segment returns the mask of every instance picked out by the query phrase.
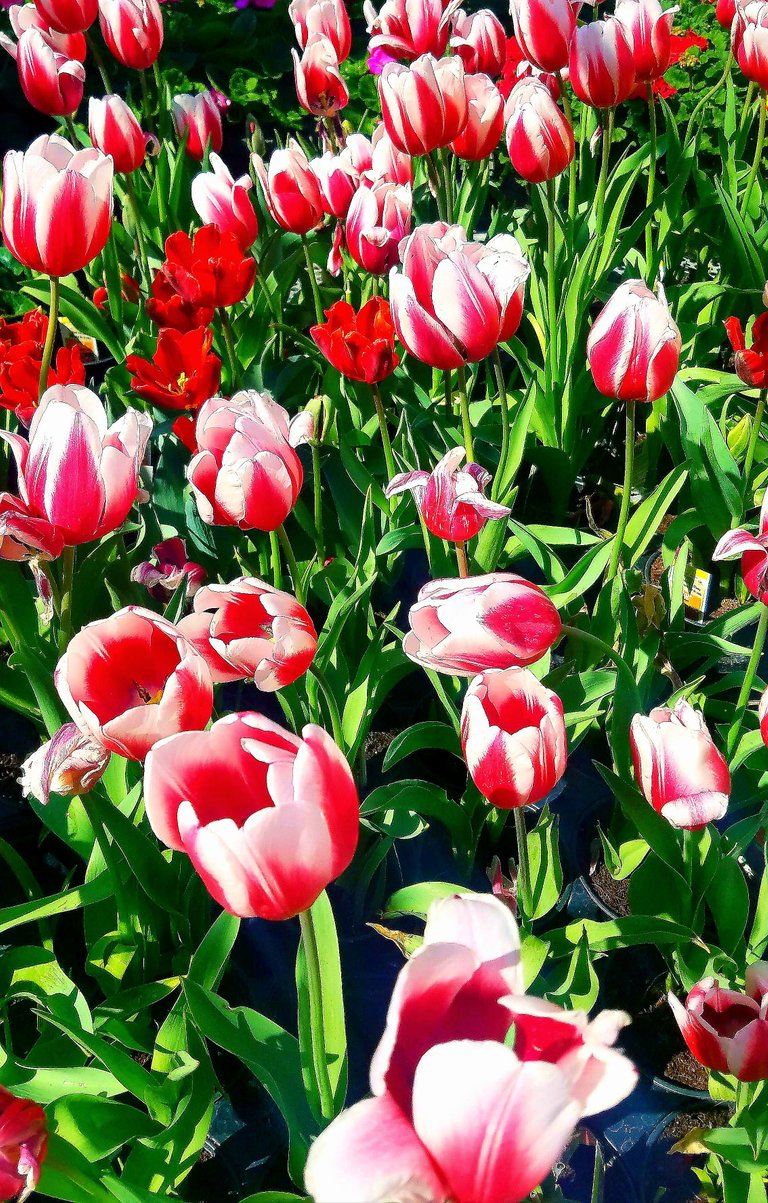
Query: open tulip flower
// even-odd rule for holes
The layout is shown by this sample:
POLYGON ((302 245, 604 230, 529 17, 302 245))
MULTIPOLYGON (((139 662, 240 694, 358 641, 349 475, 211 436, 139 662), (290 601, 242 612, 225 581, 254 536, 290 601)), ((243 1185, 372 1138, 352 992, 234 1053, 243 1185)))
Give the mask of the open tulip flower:
POLYGON ((152 552, 152 561, 143 562, 131 571, 131 579, 144 586, 152 597, 165 602, 171 598, 183 581, 186 581, 186 597, 192 598, 204 582, 206 575, 205 569, 198 563, 188 560, 184 540, 178 537, 173 537, 153 547, 152 552))
POLYGON ((734 353, 734 367, 737 375, 748 387, 762 389, 768 387, 768 313, 761 313, 754 321, 751 332, 751 345, 747 347, 744 331, 740 320, 734 316, 725 320, 726 333, 734 353))
POLYGON ((746 587, 755 598, 768 606, 768 491, 766 491, 761 508, 756 536, 743 528, 732 530, 723 535, 717 545, 713 554, 713 561, 723 561, 740 557, 742 578, 746 587))
POLYGON ((731 785, 728 763, 715 745, 702 715, 682 698, 673 708, 657 707, 648 716, 634 715, 630 734, 636 779, 645 798, 673 827, 695 830, 723 817, 727 811, 731 785))
POLYGON ((79 795, 89 792, 102 777, 109 763, 111 755, 110 751, 81 731, 74 722, 62 725, 57 733, 26 760, 22 767, 22 790, 25 796, 32 795, 44 805, 48 804, 51 792, 63 796, 79 795))
POLYGON ((369 46, 371 52, 383 51, 392 59, 415 60, 426 53, 440 59, 447 46, 451 32, 451 19, 462 0, 386 0, 377 15, 371 0, 365 0, 364 11, 371 36, 369 46))
POLYGON ((401 151, 412 156, 423 155, 452 143, 462 132, 467 123, 468 109, 464 69, 460 58, 453 56, 437 60, 432 54, 424 54, 409 65, 389 62, 384 68, 379 79, 379 92, 385 128, 394 145, 401 151))
POLYGON ((209 325, 217 308, 226 308, 243 300, 253 286, 257 270, 255 259, 243 251, 239 238, 231 231, 223 232, 215 225, 210 224, 201 228, 191 237, 181 230, 167 238, 165 249, 166 258, 152 281, 152 296, 146 306, 149 315, 160 327, 171 327, 183 331, 209 325))
POLYGON ((199 328, 184 332, 168 327, 160 330, 152 360, 133 354, 126 357, 126 368, 132 374, 131 389, 139 396, 163 409, 195 412, 218 391, 221 372, 221 361, 212 351, 213 337, 211 329, 199 328))
POLYGON ((698 982, 689 993, 684 1006, 670 991, 669 1003, 687 1046, 697 1060, 710 1069, 732 1075, 742 1082, 754 1082, 768 1079, 768 965, 764 962, 755 962, 747 968, 745 992, 720 987, 717 979, 711 977, 698 982))
POLYGON ((411 491, 427 528, 435 537, 462 543, 478 534, 488 520, 506 518, 510 512, 509 508, 484 497, 483 489, 490 483, 491 477, 479 464, 471 463, 461 468, 466 454, 464 448, 453 448, 446 453, 432 472, 416 471, 400 474, 388 483, 385 492, 388 497, 411 491))
POLYGON ((356 313, 348 302, 338 300, 325 314, 326 322, 310 328, 311 337, 331 364, 345 377, 371 384, 377 383, 391 374, 400 362, 394 346, 394 331, 389 303, 383 297, 373 297, 356 313))
POLYGON ((492 154, 499 142, 504 130, 504 99, 493 81, 484 73, 465 76, 465 87, 468 109, 467 122, 462 132, 451 144, 451 149, 458 158, 470 161, 482 161, 492 154))
POLYGON ((42 1108, 28 1099, 17 1097, 4 1088, 0 1086, 0 1200, 23 1200, 36 1189, 47 1150, 48 1136, 46 1117, 42 1108))
POLYGON ((313 34, 308 40, 300 58, 295 49, 292 53, 294 62, 294 76, 298 101, 305 110, 320 118, 332 118, 348 104, 349 94, 341 73, 336 50, 330 39, 320 34, 313 34))

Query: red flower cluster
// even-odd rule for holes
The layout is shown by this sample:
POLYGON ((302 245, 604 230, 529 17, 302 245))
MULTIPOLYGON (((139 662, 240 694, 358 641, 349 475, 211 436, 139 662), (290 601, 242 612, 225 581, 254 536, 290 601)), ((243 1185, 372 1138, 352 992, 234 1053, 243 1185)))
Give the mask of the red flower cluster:
POLYGON ((152 295, 145 306, 150 317, 159 327, 171 327, 179 331, 188 331, 209 325, 217 308, 230 306, 244 299, 252 288, 256 273, 256 262, 252 256, 244 253, 236 236, 231 233, 223 233, 213 224, 202 227, 191 237, 182 230, 169 235, 165 245, 166 259, 156 274, 152 286, 152 295))
MULTIPOLYGON (((46 330, 46 316, 37 308, 25 314, 20 319, 9 322, 0 317, 0 407, 15 412, 20 421, 28 425, 37 406, 40 374, 46 330)), ((79 346, 72 346, 59 349, 49 374, 48 384, 85 384, 85 372, 79 346)))
POLYGON ((155 352, 151 361, 138 355, 128 355, 125 366, 132 373, 131 386, 136 394, 159 407, 175 411, 197 411, 202 404, 216 393, 220 381, 221 361, 212 351, 213 333, 207 327, 184 332, 166 327, 159 334, 155 352))
POLYGON ((389 303, 381 297, 372 297, 357 313, 347 301, 338 301, 326 311, 326 322, 311 329, 311 337, 329 362, 345 377, 371 384, 379 381, 390 375, 398 365, 399 359, 394 348, 394 332, 389 303))

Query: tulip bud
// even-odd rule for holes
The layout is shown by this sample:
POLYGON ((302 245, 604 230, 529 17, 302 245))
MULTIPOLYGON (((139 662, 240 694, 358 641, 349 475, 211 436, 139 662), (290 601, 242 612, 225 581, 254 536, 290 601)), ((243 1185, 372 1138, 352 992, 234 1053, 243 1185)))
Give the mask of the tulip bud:
POLYGON ((102 777, 110 761, 111 753, 82 733, 74 723, 68 723, 61 727, 54 737, 42 746, 25 761, 22 767, 21 787, 25 797, 31 795, 44 805, 48 804, 51 793, 66 796, 88 793, 102 777))
POLYGON ((185 151, 188 156, 201 162, 205 155, 206 147, 217 153, 222 149, 223 135, 221 112, 212 92, 208 90, 197 94, 179 94, 174 96, 172 102, 172 114, 175 131, 180 141, 186 133, 185 151))
POLYGON ((331 42, 339 63, 344 62, 349 55, 351 47, 351 28, 344 0, 291 0, 287 13, 293 24, 299 46, 303 51, 315 35, 323 36, 331 42))
MULTIPOLYGON (((305 408, 312 425, 313 434, 309 441, 310 445, 318 447, 322 446, 329 432, 329 428, 333 421, 334 409, 333 403, 327 394, 319 394, 310 399, 305 408)), ((336 302, 341 305, 344 302, 336 302)))
POLYGON ((234 235, 245 252, 252 246, 258 236, 258 221, 249 195, 252 185, 250 177, 246 175, 235 180, 219 155, 212 151, 209 157, 209 163, 212 170, 203 172, 196 176, 192 182, 191 195, 194 208, 203 223, 215 225, 223 234, 230 233, 234 235))
POLYGON ((461 0, 386 0, 377 16, 370 0, 365 0, 364 9, 368 31, 371 35, 369 49, 373 54, 384 53, 391 59, 415 60, 427 54, 439 59, 446 49, 450 35, 451 19, 461 0))
POLYGON ((385 179, 391 182, 402 184, 413 184, 413 166, 411 156, 399 150, 393 143, 384 125, 380 124, 375 128, 371 141, 371 160, 370 169, 374 180, 385 179))
POLYGON ((38 110, 52 116, 70 115, 76 111, 82 99, 85 74, 82 62, 71 59, 54 47, 53 40, 45 36, 39 28, 31 26, 22 32, 16 45, 5 35, 0 35, 0 43, 16 61, 21 87, 28 102, 38 110))
POLYGON ((416 471, 400 474, 391 480, 384 491, 390 497, 408 491, 412 492, 420 513, 429 532, 438 538, 462 543, 478 534, 489 519, 504 519, 510 515, 509 508, 487 499, 483 493, 492 478, 479 464, 471 463, 461 468, 466 453, 463 448, 453 448, 447 452, 432 472, 416 471))
POLYGON ((266 152, 266 142, 260 124, 253 116, 249 114, 246 119, 246 125, 248 149, 252 155, 259 155, 263 156, 266 152))
POLYGON ((482 9, 469 15, 460 9, 455 15, 453 23, 453 35, 450 42, 451 48, 462 60, 466 71, 470 74, 482 73, 492 77, 502 75, 505 66, 507 51, 507 40, 503 25, 490 9, 482 9))
POLYGON ((673 827, 696 830, 723 817, 727 811, 731 782, 727 763, 715 745, 702 715, 685 700, 679 700, 673 709, 659 707, 652 710, 649 716, 635 715, 631 723, 630 736, 636 780, 645 798, 673 827))
POLYGON ((465 76, 465 88, 467 100, 467 122, 462 132, 451 144, 451 149, 461 160, 478 161, 485 159, 496 149, 504 130, 504 101, 497 87, 486 74, 475 74, 465 76))
POLYGON ((599 109, 613 108, 628 98, 635 85, 635 67, 631 41, 624 27, 616 18, 610 17, 577 28, 570 46, 569 79, 575 95, 586 104, 599 109))
POLYGON ((99 17, 102 34, 111 53, 123 66, 138 70, 145 70, 155 62, 162 47, 164 34, 162 11, 158 0, 99 0, 99 17))
POLYGON ((731 30, 736 13, 736 0, 717 0, 715 15, 717 22, 725 29, 729 31, 731 30))
POLYGON ((511 162, 518 174, 529 183, 540 183, 554 178, 568 167, 574 156, 575 144, 573 130, 565 115, 552 98, 549 90, 540 78, 529 77, 517 83, 510 94, 506 109, 507 117, 506 140, 511 162))
POLYGON ((670 314, 663 288, 659 285, 657 297, 641 280, 629 280, 620 285, 594 322, 587 344, 587 355, 596 388, 604 395, 618 400, 652 402, 665 395, 673 384, 678 367, 682 343, 680 333, 670 314))
POLYGON ((103 153, 112 157, 116 171, 127 174, 137 170, 144 162, 146 154, 146 139, 133 112, 121 97, 112 94, 102 99, 91 98, 89 102, 89 132, 92 143, 103 153))
POLYGON ((47 24, 54 30, 66 34, 73 34, 82 33, 91 27, 98 15, 98 0, 35 0, 35 5, 38 11, 47 24))
POLYGON ((438 60, 428 54, 419 58, 409 67, 395 63, 385 65, 379 80, 379 94, 385 126, 391 140, 398 149, 409 155, 421 155, 450 144, 462 131, 467 123, 468 113, 464 68, 458 56, 438 60))
POLYGON ((553 73, 558 72, 568 65, 570 47, 576 27, 576 6, 569 0, 510 0, 510 7, 516 39, 519 44, 523 57, 544 72, 553 73))
POLYGON ((659 0, 620 0, 615 10, 616 20, 625 27, 633 52, 636 81, 647 83, 662 77, 670 66, 672 53, 672 26, 677 7, 663 12, 659 0))
POLYGON ((746 4, 741 0, 736 0, 735 13, 731 36, 732 51, 745 78, 757 84, 764 91, 768 89, 768 5, 762 0, 749 0, 746 4))
POLYGON ((399 243, 410 233, 412 202, 411 186, 394 184, 381 180, 372 184, 364 183, 359 187, 349 207, 346 223, 346 238, 347 248, 354 261, 367 272, 378 275, 385 273, 397 264, 399 243))
POLYGON ((323 218, 323 204, 317 180, 303 151, 296 139, 290 139, 287 148, 274 151, 267 167, 259 155, 252 155, 253 165, 259 180, 267 207, 273 219, 283 228, 297 234, 304 234, 315 228, 323 218))

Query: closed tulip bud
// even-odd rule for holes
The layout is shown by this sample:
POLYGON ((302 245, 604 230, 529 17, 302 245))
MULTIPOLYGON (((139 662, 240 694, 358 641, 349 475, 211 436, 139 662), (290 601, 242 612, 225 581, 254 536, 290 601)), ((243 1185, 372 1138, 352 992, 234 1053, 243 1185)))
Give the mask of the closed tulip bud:
POLYGON ((146 152, 146 139, 133 112, 122 98, 114 93, 102 99, 91 98, 89 102, 89 132, 92 143, 103 153, 112 157, 116 171, 122 173, 132 173, 144 163, 146 152))
POLYGON ((65 34, 73 34, 82 33, 91 27, 98 15, 98 0, 35 0, 35 5, 43 19, 52 29, 65 34))
POLYGON ((669 69, 672 55, 672 27, 677 7, 663 11, 659 0, 620 0, 615 10, 615 18, 626 29, 633 52, 636 81, 647 83, 659 78, 669 69))
POLYGON ((18 1098, 0 1086, 0 1200, 17 1200, 21 1203, 35 1190, 40 1177, 41 1167, 46 1155, 48 1139, 46 1117, 42 1108, 28 1099, 18 1098))
POLYGON ((679 330, 671 316, 663 289, 660 285, 657 297, 641 280, 629 280, 620 285, 595 320, 587 342, 587 355, 596 388, 604 395, 618 400, 652 402, 665 395, 673 384, 678 368, 682 342, 679 330))
POLYGON ((599 109, 610 109, 625 101, 631 94, 636 83, 634 57, 631 40, 624 27, 616 18, 610 17, 581 26, 577 29, 570 46, 569 79, 575 95, 586 104, 599 109))
POLYGON ((463 131, 451 144, 451 150, 462 160, 479 161, 488 157, 496 148, 504 131, 504 100, 499 90, 486 74, 474 74, 465 76, 465 85, 468 107, 468 119, 463 131))
POLYGON ((540 801, 548 795, 566 771, 567 741, 561 700, 527 669, 514 667, 507 670, 484 672, 471 682, 465 695, 461 720, 461 736, 463 752, 471 778, 478 789, 491 805, 505 809, 521 807, 540 801))
POLYGON ((191 190, 192 203, 202 223, 215 225, 223 234, 230 233, 236 236, 243 250, 248 250, 256 240, 258 233, 258 223, 255 211, 249 195, 252 185, 250 177, 246 175, 235 180, 219 155, 214 152, 209 155, 209 164, 212 170, 202 172, 193 179, 191 190))
POLYGON ((763 90, 768 89, 768 4, 763 0, 750 0, 746 3, 736 0, 731 39, 733 52, 745 78, 755 83, 763 90))
POLYGON ((417 228, 400 248, 401 267, 392 269, 390 277, 390 295, 393 317, 400 341, 417 358, 431 366, 447 370, 484 359, 498 344, 512 337, 520 324, 526 282, 530 269, 515 238, 505 234, 495 236, 486 243, 468 241, 462 227, 438 222, 417 228))
POLYGON ((31 26, 22 31, 17 44, 5 35, 0 35, 0 44, 16 61, 21 88, 27 100, 34 108, 51 116, 70 115, 76 111, 82 101, 85 73, 82 62, 69 58, 55 47, 53 39, 45 36, 39 28, 31 26))
POLYGON ((316 631, 308 612, 293 596, 255 578, 244 577, 225 585, 212 585, 201 588, 195 595, 194 612, 181 620, 177 626, 204 658, 215 683, 251 678, 257 687, 266 692, 272 692, 291 684, 305 673, 314 659, 317 643, 316 631))
POLYGON ((315 34, 308 41, 300 59, 296 51, 292 51, 296 91, 299 102, 306 111, 320 118, 332 118, 349 102, 349 93, 340 72, 338 58, 333 45, 328 38, 315 34))
POLYGON ((410 232, 412 205, 411 186, 394 184, 381 180, 371 184, 365 182, 359 187, 349 207, 345 228, 347 248, 354 261, 366 271, 378 275, 389 271, 397 261, 399 244, 410 232))
POLYGON ((172 117, 177 137, 181 140, 186 134, 185 151, 188 156, 197 161, 202 161, 207 148, 216 153, 221 150, 223 139, 221 112, 212 92, 208 90, 197 94, 178 94, 173 97, 172 106, 172 117))
POLYGON ((422 155, 451 144, 467 124, 468 112, 464 67, 459 58, 451 57, 438 60, 431 55, 424 55, 407 67, 401 64, 387 63, 379 79, 379 94, 385 126, 391 140, 400 151, 410 155, 422 155))
POLYGON ((138 70, 148 69, 156 60, 162 47, 164 35, 163 19, 159 0, 99 0, 99 13, 101 32, 111 53, 123 66, 138 70))
POLYGON ((370 169, 373 179, 384 179, 394 183, 405 184, 413 184, 413 165, 411 156, 398 149, 391 140, 384 125, 380 124, 375 128, 371 141, 372 154, 370 169))
POLYGON ((539 587, 512 573, 493 573, 477 577, 431 581, 422 588, 409 614, 410 631, 406 634, 403 645, 406 656, 427 668, 460 676, 473 676, 488 669, 526 666, 540 659, 560 637, 561 623, 556 607, 539 587))
POLYGON ((351 28, 344 0, 291 0, 288 10, 289 17, 293 23, 298 44, 303 51, 314 36, 320 35, 331 41, 339 63, 344 62, 349 55, 351 47, 351 28))
POLYGON ((507 104, 506 142, 512 165, 519 175, 529 183, 540 183, 554 178, 566 170, 574 157, 575 145, 573 130, 567 118, 553 99, 549 90, 540 78, 530 77, 521 80, 512 89, 507 104))
POLYGON ((352 199, 359 185, 361 173, 354 164, 351 155, 344 149, 338 155, 327 151, 320 157, 310 161, 310 166, 316 178, 320 191, 324 211, 342 221, 346 216, 352 199))
POLYGON ((461 468, 466 453, 463 448, 453 448, 447 452, 432 472, 416 471, 400 474, 391 480, 384 491, 388 497, 411 491, 428 531, 438 538, 462 543, 478 534, 489 519, 504 519, 510 515, 509 508, 487 499, 482 492, 492 478, 479 464, 471 463, 461 468))
POLYGON ((731 1074, 744 1083, 768 1079, 768 1001, 764 997, 760 1002, 746 993, 722 988, 716 978, 711 977, 698 982, 689 993, 684 1006, 671 992, 668 1000, 685 1042, 693 1056, 706 1067, 717 1072, 731 1074))
POLYGON ((294 507, 303 482, 303 471, 295 447, 311 435, 306 414, 297 415, 289 424, 287 412, 266 393, 244 390, 229 399, 217 396, 204 403, 199 412, 195 431, 198 452, 189 464, 187 472, 202 520, 209 524, 270 531, 278 528, 294 507))
POLYGON ((257 714, 242 713, 225 716, 202 734, 176 736, 157 745, 147 759, 144 783, 147 817, 156 836, 169 848, 187 853, 214 899, 231 914, 275 920, 289 919, 312 905, 327 885, 347 869, 358 843, 359 801, 349 765, 329 735, 317 726, 305 726, 300 737, 257 714))
POLYGON ((523 57, 544 72, 555 73, 568 66, 570 46, 576 29, 576 9, 570 0, 510 0, 510 7, 516 39, 519 44, 523 57))
POLYGON ((101 745, 82 733, 74 723, 68 723, 61 727, 54 737, 43 745, 23 763, 21 784, 24 796, 33 796, 44 805, 48 804, 51 792, 65 797, 89 792, 102 777, 109 763, 111 753, 101 745))
POLYGON ((104 248, 110 231, 113 208, 113 163, 94 148, 76 150, 64 139, 56 135, 43 135, 34 141, 26 152, 9 151, 3 162, 2 231, 6 246, 18 261, 32 270, 59 277, 78 271, 89 264, 104 248))
POLYGON ((438 59, 444 54, 450 36, 451 18, 462 0, 386 0, 378 15, 370 0, 365 0, 364 9, 368 31, 371 36, 369 47, 370 53, 383 52, 393 59, 414 60, 425 54, 432 55, 438 59))
MULTIPOLYGON (((21 5, 13 3, 8 10, 9 19, 17 41, 25 31, 33 28, 38 29, 50 47, 66 58, 84 62, 87 51, 85 39, 82 33, 67 34, 52 28, 33 2, 21 5)), ((0 34, 0 44, 15 57, 10 40, 5 34, 0 34)))
POLYGON ((645 798, 673 827, 696 830, 723 817, 727 811, 731 781, 727 763, 715 745, 702 715, 685 700, 680 700, 673 709, 662 707, 654 708, 648 717, 635 715, 631 723, 630 737, 636 780, 645 798))
POLYGON ((751 594, 764 604, 768 604, 768 489, 763 498, 756 535, 742 528, 738 528, 728 532, 720 539, 713 554, 713 560, 720 561, 741 557, 741 573, 744 583, 751 594))
POLYGON ((466 71, 470 74, 482 73, 495 78, 503 73, 506 61, 507 41, 504 29, 500 21, 490 9, 482 9, 468 15, 461 9, 455 14, 453 22, 453 34, 450 41, 451 48, 462 60, 466 71))
POLYGON ((266 205, 273 219, 284 229, 297 234, 304 234, 315 228, 323 218, 323 203, 317 180, 303 151, 295 139, 290 139, 287 148, 274 151, 267 166, 258 154, 251 157, 262 189, 266 205))
POLYGON ((717 0, 715 14, 717 22, 725 29, 729 31, 731 30, 736 12, 736 0, 717 0))
POLYGON ((763 693, 759 704, 758 713, 760 731, 763 742, 768 748, 768 688, 763 693))

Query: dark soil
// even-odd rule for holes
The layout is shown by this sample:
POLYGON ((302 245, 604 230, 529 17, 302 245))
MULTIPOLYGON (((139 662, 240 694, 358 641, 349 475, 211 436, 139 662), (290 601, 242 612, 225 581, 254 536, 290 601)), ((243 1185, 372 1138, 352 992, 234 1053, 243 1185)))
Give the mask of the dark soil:
POLYGON ((666 571, 661 553, 660 552, 650 565, 649 573, 650 583, 657 587, 660 587, 662 578, 666 571))
POLYGON ((628 903, 628 897, 629 883, 628 879, 618 881, 614 879, 604 864, 600 864, 588 880, 593 891, 597 896, 611 911, 621 916, 626 916, 631 913, 628 903))
POLYGON ((663 1076, 671 1081, 691 1089, 706 1090, 708 1082, 708 1073, 705 1067, 698 1062, 686 1048, 673 1054, 665 1066, 663 1076))
MULTIPOLYGON (((735 598, 731 597, 727 597, 720 603, 718 607, 707 616, 709 620, 714 620, 740 608, 741 603, 735 598)), ((745 649, 745 658, 748 652, 745 649)))
POLYGON ((396 730, 388 731, 373 731, 369 733, 365 741, 365 756, 366 760, 371 759, 377 755, 385 752, 400 732, 396 730))
POLYGON ((674 1142, 681 1140, 692 1131, 697 1128, 712 1129, 727 1127, 732 1114, 730 1107, 724 1106, 705 1110, 678 1113, 665 1128, 662 1134, 662 1138, 674 1142))
POLYGON ((0 752, 0 797, 11 797, 15 799, 20 796, 18 781, 21 774, 21 759, 17 754, 10 752, 0 752))

